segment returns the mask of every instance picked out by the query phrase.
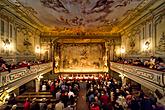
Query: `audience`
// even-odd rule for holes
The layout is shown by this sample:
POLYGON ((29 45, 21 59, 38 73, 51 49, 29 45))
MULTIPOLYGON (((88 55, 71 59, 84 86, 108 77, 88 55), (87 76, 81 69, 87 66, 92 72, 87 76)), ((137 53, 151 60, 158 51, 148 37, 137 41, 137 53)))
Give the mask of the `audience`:
POLYGON ((45 82, 42 86, 42 91, 46 91, 46 87, 47 89, 45 82))
POLYGON ((40 106, 38 102, 37 102, 35 97, 32 101, 31 105, 30 106, 30 110, 40 110, 40 106))
MULTIPOLYGON (((86 85, 87 92, 86 94, 87 104, 89 104, 89 110, 159 110, 157 106, 157 100, 155 100, 155 98, 147 96, 142 90, 136 90, 133 91, 130 84, 120 85, 116 79, 112 78, 105 78, 106 76, 103 77, 98 79, 97 80, 93 79, 87 81, 87 87, 86 85)), ((77 81, 73 80, 74 81, 70 81, 66 80, 58 80, 54 81, 55 85, 53 85, 55 89, 54 89, 56 96, 56 98, 53 96, 56 100, 55 104, 51 102, 50 99, 48 101, 45 97, 40 101, 39 102, 36 98, 32 99, 32 101, 30 104, 28 97, 23 104, 24 110, 73 110, 74 107, 76 107, 76 101, 79 90, 75 89, 75 88, 79 88, 79 84, 77 81), (73 91, 74 89, 78 91, 73 91)), ((14 95, 11 95, 10 101, 13 100, 14 95)), ((9 104, 13 105, 11 107, 16 104, 15 102, 9 104)), ((50 83, 48 86, 52 86, 50 83)))
POLYGON ((56 94, 56 99, 59 100, 61 96, 61 91, 59 89, 56 94))
POLYGON ((131 87, 130 84, 127 84, 123 86, 120 86, 115 79, 111 78, 113 79, 108 80, 104 79, 94 80, 91 82, 87 82, 87 101, 89 102, 89 106, 90 110, 152 110, 155 108, 153 107, 157 102, 152 103, 153 97, 146 96, 142 90, 136 90, 135 92, 131 89, 129 88, 131 87), (109 82, 111 83, 108 83, 109 82))
POLYGON ((13 105, 11 109, 12 110, 17 110, 17 105, 13 105))
POLYGON ((153 56, 151 56, 150 59, 140 59, 138 56, 137 58, 133 60, 134 59, 122 59, 120 56, 117 60, 118 63, 128 64, 136 66, 143 66, 149 68, 158 70, 163 71, 165 71, 165 64, 161 58, 159 57, 157 58, 153 56))
POLYGON ((9 98, 8 101, 8 105, 13 105, 17 103, 16 100, 15 94, 13 93, 11 93, 9 98))
POLYGON ((47 63, 48 61, 43 60, 39 61, 28 61, 24 60, 20 62, 14 63, 15 62, 9 63, 7 63, 1 56, 0 58, 0 72, 7 71, 10 73, 12 69, 15 69, 23 67, 28 67, 26 68, 30 69, 30 66, 37 64, 47 63))
POLYGON ((46 100, 47 102, 46 98, 43 98, 41 103, 40 104, 40 110, 47 110, 47 105, 46 100))
POLYGON ((93 103, 90 108, 90 110, 100 110, 100 108, 98 104, 97 103, 93 103))
POLYGON ((55 110, 63 110, 64 109, 64 105, 60 99, 59 101, 55 106, 55 110))

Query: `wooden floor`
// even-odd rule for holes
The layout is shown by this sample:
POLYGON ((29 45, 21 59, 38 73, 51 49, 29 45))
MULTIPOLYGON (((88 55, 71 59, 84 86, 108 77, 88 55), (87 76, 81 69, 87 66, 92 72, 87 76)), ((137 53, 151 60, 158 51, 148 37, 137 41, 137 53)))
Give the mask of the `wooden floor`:
POLYGON ((84 82, 82 83, 80 83, 80 88, 79 97, 77 103, 77 110, 89 110, 88 105, 88 103, 86 101, 86 83, 84 82))

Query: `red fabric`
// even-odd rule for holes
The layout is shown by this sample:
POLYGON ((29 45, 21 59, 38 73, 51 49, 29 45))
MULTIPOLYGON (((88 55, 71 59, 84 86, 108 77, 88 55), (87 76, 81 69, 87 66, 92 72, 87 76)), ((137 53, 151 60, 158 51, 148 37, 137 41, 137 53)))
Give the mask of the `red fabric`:
POLYGON ((53 84, 50 86, 50 92, 56 91, 55 90, 55 88, 53 84))
POLYGON ((103 105, 107 105, 109 100, 107 95, 102 95, 100 99, 103 105))
POLYGON ((92 106, 90 110, 100 110, 99 106, 94 106, 93 108, 92 106))
POLYGON ((129 105, 130 104, 132 99, 132 95, 127 95, 126 97, 126 101, 129 105))
POLYGON ((24 110, 29 110, 30 108, 30 102, 26 101, 23 105, 24 106, 24 110))

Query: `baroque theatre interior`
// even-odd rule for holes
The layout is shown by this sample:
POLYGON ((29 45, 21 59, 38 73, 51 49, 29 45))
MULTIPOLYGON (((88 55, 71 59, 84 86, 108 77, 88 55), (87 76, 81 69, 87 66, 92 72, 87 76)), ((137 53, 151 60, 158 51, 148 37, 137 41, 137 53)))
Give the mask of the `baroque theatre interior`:
MULTIPOLYGON (((55 88, 61 84, 71 83, 75 82, 80 85, 79 90, 80 93, 77 95, 77 110, 81 110, 81 101, 87 102, 79 95, 80 94, 84 96, 88 93, 88 87, 84 89, 90 83, 92 90, 99 82, 105 86, 110 87, 111 83, 119 84, 120 88, 129 87, 131 88, 131 95, 134 94, 138 95, 139 91, 143 91, 146 97, 154 97, 159 105, 165 105, 165 0, 1 0, 0 3, 0 105, 3 106, 9 105, 13 107, 14 106, 9 104, 11 95, 13 92, 15 95, 16 101, 23 104, 24 100, 28 97, 32 102, 35 97, 39 103, 44 98, 50 99, 53 104, 58 102, 50 90, 51 84, 55 84, 55 88), (90 82, 98 82, 95 84, 90 82), (46 90, 43 85, 46 85, 46 90)), ((24 106, 17 103, 17 107, 22 107, 24 106)), ((92 105, 87 109, 92 110, 93 105, 92 105)))

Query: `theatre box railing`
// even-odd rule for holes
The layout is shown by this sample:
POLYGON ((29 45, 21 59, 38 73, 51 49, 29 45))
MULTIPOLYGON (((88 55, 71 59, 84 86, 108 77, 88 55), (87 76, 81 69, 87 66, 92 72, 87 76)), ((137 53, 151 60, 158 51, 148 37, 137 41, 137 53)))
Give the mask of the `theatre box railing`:
POLYGON ((118 73, 122 74, 122 75, 131 79, 134 80, 134 81, 139 83, 145 87, 155 92, 158 91, 163 95, 165 95, 165 72, 161 71, 159 71, 143 67, 136 66, 124 64, 112 62, 110 64, 110 69, 118 73))
POLYGON ((15 87, 13 86, 18 87, 26 83, 31 80, 35 79, 35 78, 39 77, 39 76, 49 72, 52 70, 52 62, 48 63, 39 64, 31 66, 30 67, 30 68, 25 67, 17 69, 11 70, 10 74, 8 71, 2 72, 0 74, 0 89, 2 92, 2 89, 6 88, 10 89, 11 86, 12 88, 15 87))

